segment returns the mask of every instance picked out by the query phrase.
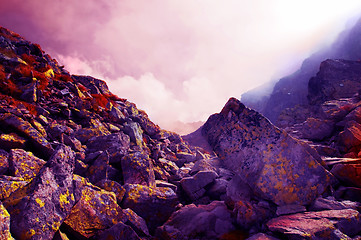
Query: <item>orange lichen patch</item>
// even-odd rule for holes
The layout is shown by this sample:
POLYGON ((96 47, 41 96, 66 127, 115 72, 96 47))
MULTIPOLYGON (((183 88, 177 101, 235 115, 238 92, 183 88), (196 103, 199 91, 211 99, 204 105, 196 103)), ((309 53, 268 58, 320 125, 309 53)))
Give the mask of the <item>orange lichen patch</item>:
POLYGON ((12 181, 0 180, 0 199, 1 201, 9 197, 12 193, 26 185, 29 182, 24 181, 20 178, 17 179, 19 180, 14 181, 16 180, 12 181))
POLYGON ((114 193, 108 192, 95 187, 88 183, 83 189, 81 198, 73 208, 69 216, 65 219, 64 223, 71 228, 71 229, 84 237, 88 238, 93 236, 99 231, 110 227, 119 222, 127 220, 125 215, 122 210, 116 202, 116 198, 114 193))

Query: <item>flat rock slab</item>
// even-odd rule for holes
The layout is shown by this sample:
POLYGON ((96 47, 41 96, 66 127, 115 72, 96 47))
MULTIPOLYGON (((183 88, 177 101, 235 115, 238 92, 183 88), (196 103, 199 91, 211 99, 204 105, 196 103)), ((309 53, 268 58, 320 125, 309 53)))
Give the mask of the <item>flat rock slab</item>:
POLYGON ((246 107, 235 98, 231 98, 220 113, 212 115, 203 126, 202 132, 214 150, 227 167, 232 170, 237 174, 253 189, 255 194, 262 198, 272 201, 278 205, 295 204, 303 205, 311 203, 318 195, 324 192, 331 182, 332 175, 319 163, 321 160, 317 152, 304 142, 291 137, 285 132, 272 125, 267 119, 260 114, 246 107))
POLYGON ((290 238, 292 237, 296 239, 333 239, 331 238, 335 233, 336 228, 343 233, 351 237, 358 233, 361 226, 360 215, 358 211, 351 209, 345 209, 343 210, 330 210, 315 212, 308 212, 282 216, 272 219, 266 223, 270 231, 283 233, 290 238))

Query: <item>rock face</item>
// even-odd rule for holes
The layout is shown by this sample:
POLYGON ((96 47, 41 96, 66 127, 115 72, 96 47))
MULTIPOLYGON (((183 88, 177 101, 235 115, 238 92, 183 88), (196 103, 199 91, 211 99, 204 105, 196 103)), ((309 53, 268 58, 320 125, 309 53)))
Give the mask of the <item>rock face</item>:
POLYGON ((305 143, 291 137, 286 133, 272 125, 267 119, 258 113, 247 108, 241 103, 237 99, 231 98, 220 113, 212 115, 204 125, 202 131, 205 137, 226 166, 240 176, 253 190, 259 197, 270 200, 278 205, 291 204, 297 203, 302 205, 311 203, 317 196, 323 193, 330 184, 332 177, 330 173, 323 167, 319 164, 320 159, 317 153, 305 143))

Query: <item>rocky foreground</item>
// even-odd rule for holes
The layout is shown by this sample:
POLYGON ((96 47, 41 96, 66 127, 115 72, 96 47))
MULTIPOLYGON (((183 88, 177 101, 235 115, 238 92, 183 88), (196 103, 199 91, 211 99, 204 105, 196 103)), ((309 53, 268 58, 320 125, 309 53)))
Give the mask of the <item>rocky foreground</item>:
POLYGON ((302 124, 287 125, 285 130, 276 127, 260 114, 246 107, 236 99, 231 98, 220 113, 212 115, 199 131, 184 137, 161 129, 148 119, 146 113, 136 108, 135 104, 114 95, 109 91, 104 81, 87 76, 71 75, 37 45, 29 42, 7 29, 0 28, 0 233, 0 239, 177 239, 361 239, 360 203, 361 199, 360 155, 361 143, 361 100, 358 96, 324 103, 326 90, 317 98, 318 109, 326 109, 322 118, 310 118, 302 124))

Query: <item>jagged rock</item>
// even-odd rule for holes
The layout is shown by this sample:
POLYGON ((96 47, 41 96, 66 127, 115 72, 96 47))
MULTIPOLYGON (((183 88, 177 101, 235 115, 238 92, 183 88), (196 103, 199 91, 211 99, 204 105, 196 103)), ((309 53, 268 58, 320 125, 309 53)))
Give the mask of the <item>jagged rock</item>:
POLYGON ((121 159, 121 166, 123 174, 124 184, 139 184, 146 185, 150 187, 155 187, 155 178, 153 166, 152 162, 148 155, 144 153, 140 152, 137 152, 127 155, 121 159))
POLYGON ((79 177, 78 176, 76 181, 80 181, 77 189, 80 193, 80 198, 71 210, 64 222, 67 230, 73 235, 78 238, 89 238, 95 235, 104 229, 109 228, 118 223, 126 221, 126 216, 123 211, 117 203, 116 195, 114 193, 103 190, 88 183, 86 179, 79 177))
POLYGON ((156 180, 156 187, 166 187, 170 188, 175 192, 177 192, 177 186, 171 183, 161 180, 156 180))
POLYGON ((183 152, 179 152, 177 153, 176 154, 177 159, 176 163, 178 167, 181 167, 185 164, 184 163, 194 162, 196 160, 196 156, 190 153, 183 152))
POLYGON ((128 208, 123 210, 127 217, 127 222, 124 222, 127 224, 132 227, 135 232, 141 237, 145 236, 149 236, 149 232, 148 228, 144 219, 138 215, 132 210, 128 208))
POLYGON ((220 200, 224 200, 227 190, 227 188, 229 181, 225 180, 227 179, 220 178, 219 179, 215 179, 214 183, 211 186, 207 191, 207 195, 211 197, 213 199, 220 200))
POLYGON ((217 239, 223 235, 232 231, 236 228, 232 225, 231 213, 223 202, 219 201, 215 201, 207 205, 201 205, 197 206, 193 204, 188 205, 175 212, 164 225, 158 228, 156 235, 162 239, 173 239, 173 236, 177 236, 174 239, 217 239))
POLYGON ((337 164, 332 168, 331 173, 335 176, 340 180, 345 183, 352 186, 361 187, 361 164, 337 164))
POLYGON ((124 208, 130 208, 145 220, 149 229, 152 234, 155 228, 163 224, 175 210, 178 203, 178 197, 171 188, 164 187, 160 187, 152 188, 142 185, 136 184, 125 184, 126 193, 122 202, 121 206, 124 208))
POLYGON ((243 200, 239 201, 234 204, 233 212, 235 215, 237 224, 241 226, 242 228, 247 229, 253 228, 260 229, 262 224, 273 216, 274 214, 272 207, 266 202, 264 201, 257 202, 253 202, 249 200, 243 200))
POLYGON ((290 204, 299 204, 301 205, 311 203, 319 194, 323 193, 330 184, 332 175, 319 164, 320 159, 317 152, 304 143, 291 137, 283 131, 273 126, 268 120, 258 113, 247 108, 236 99, 231 98, 220 113, 212 115, 204 125, 202 131, 204 135, 217 154, 227 167, 235 172, 248 184, 253 188, 255 194, 260 197, 270 200, 279 205, 290 204))
POLYGON ((361 124, 358 123, 354 121, 349 121, 345 127, 344 131, 342 131, 339 135, 339 144, 345 147, 347 149, 343 150, 346 152, 355 147, 359 147, 361 144, 361 124))
POLYGON ((87 143, 87 150, 88 154, 91 153, 99 151, 103 151, 107 150, 110 159, 108 160, 112 163, 115 163, 120 161, 122 157, 128 153, 130 146, 130 140, 129 136, 121 132, 117 132, 119 133, 114 133, 109 135, 103 136, 97 136, 90 139, 87 143))
POLYGON ((214 158, 208 159, 202 158, 204 159, 200 159, 194 162, 194 166, 193 166, 191 171, 190 174, 193 175, 198 172, 201 171, 212 171, 218 173, 219 173, 219 164, 220 166, 219 160, 218 158, 214 158))
POLYGON ((13 149, 10 151, 9 160, 9 171, 10 175, 17 177, 20 177, 27 181, 29 181, 37 175, 40 170, 46 162, 43 160, 34 156, 31 152, 28 152, 22 149, 13 149))
POLYGON ((82 145, 80 141, 74 137, 70 136, 64 134, 63 137, 63 141, 65 145, 66 143, 66 145, 71 147, 74 151, 78 151, 79 152, 83 151, 82 145))
POLYGON ((138 123, 134 122, 129 122, 131 123, 126 123, 124 126, 124 131, 129 135, 131 142, 132 142, 140 147, 141 147, 144 145, 143 140, 143 131, 138 123))
POLYGON ((6 174, 8 172, 9 164, 8 159, 9 155, 8 152, 4 151, 5 150, 0 149, 0 175, 6 174))
POLYGON ((334 210, 349 209, 353 209, 357 210, 360 208, 360 204, 356 202, 346 201, 348 200, 342 201, 336 201, 336 200, 329 197, 330 198, 325 198, 319 197, 314 201, 310 207, 310 210, 314 211, 327 210, 334 210))
POLYGON ((117 182, 109 180, 110 179, 103 179, 96 183, 96 187, 97 186, 107 191, 115 193, 118 204, 120 204, 125 194, 125 190, 123 186, 117 182))
POLYGON ((358 233, 361 225, 360 218, 360 214, 356 210, 348 209, 342 210, 329 210, 317 212, 308 212, 282 216, 272 219, 267 222, 267 226, 271 231, 283 233, 287 238, 302 239, 340 239, 335 237, 340 234, 337 230, 340 230, 342 235, 347 235, 352 237, 358 233))
POLYGON ((61 141, 61 138, 62 140, 64 134, 69 135, 73 134, 74 130, 69 127, 63 124, 58 124, 60 123, 53 122, 47 126, 47 132, 50 138, 54 140, 61 141))
POLYGON ((307 97, 310 103, 313 104, 322 103, 328 100, 330 100, 351 97, 361 88, 361 73, 360 69, 361 63, 357 61, 352 61, 337 59, 329 59, 321 63, 319 71, 315 77, 311 78, 308 84, 308 95, 307 97))
POLYGON ((110 240, 108 239, 117 240, 141 240, 141 239, 131 227, 121 222, 120 222, 115 225, 99 234, 96 238, 96 239, 103 240, 110 240))
POLYGON ((8 127, 15 130, 20 135, 22 135, 29 139, 30 143, 37 149, 37 153, 41 156, 45 157, 47 159, 51 156, 54 150, 53 149, 49 142, 34 128, 32 126, 30 123, 14 115, 10 114, 6 113, 8 114, 0 114, 0 122, 4 125, 2 126, 8 127))
POLYGON ((51 239, 71 210, 75 203, 74 194, 74 190, 72 178, 72 174, 74 167, 74 154, 69 147, 63 146, 59 146, 52 156, 36 177, 26 186, 17 190, 4 200, 4 204, 11 216, 11 231, 16 239, 51 239))
POLYGON ((91 126, 90 127, 82 128, 76 131, 74 134, 78 140, 80 140, 82 144, 84 144, 90 139, 93 137, 100 136, 105 136, 111 134, 109 130, 100 122, 96 120, 92 119, 90 121, 91 126))
POLYGON ((19 148, 25 148, 25 144, 26 140, 15 133, 12 133, 8 134, 1 134, 0 137, 0 144, 1 148, 9 151, 10 149, 19 148))
POLYGON ((187 177, 183 178, 180 182, 183 189, 186 193, 189 198, 194 201, 200 198, 204 195, 206 191, 204 188, 205 187, 209 184, 213 182, 218 176, 216 172, 210 171, 202 171, 200 172, 199 172, 195 175, 191 177, 187 177))
POLYGON ((313 118, 308 118, 306 121, 300 124, 295 128, 300 131, 300 137, 303 138, 311 140, 322 140, 328 137, 330 137, 334 129, 334 122, 330 120, 324 120, 313 118))
POLYGON ((27 184, 29 183, 23 179, 24 178, 5 176, 1 176, 0 179, 0 200, 6 199, 7 198, 14 192, 18 189, 21 188, 27 184))

